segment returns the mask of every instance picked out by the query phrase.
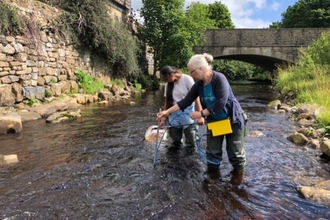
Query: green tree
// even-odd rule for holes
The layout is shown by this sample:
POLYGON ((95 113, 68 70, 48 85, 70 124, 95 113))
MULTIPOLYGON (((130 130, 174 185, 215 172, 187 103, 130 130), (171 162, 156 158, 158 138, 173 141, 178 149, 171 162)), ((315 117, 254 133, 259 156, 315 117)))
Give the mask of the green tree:
MULTIPOLYGON (((330 69, 330 32, 325 32, 327 33, 323 33, 321 37, 310 46, 300 55, 305 63, 307 63, 311 66, 315 65, 319 65, 324 66, 330 69), (314 62, 309 62, 309 61, 313 61, 314 62)), ((330 72, 328 72, 328 75, 330 75, 330 72)))
POLYGON ((228 79, 233 81, 238 80, 249 80, 253 79, 264 80, 269 80, 271 79, 270 74, 271 73, 259 67, 249 63, 235 60, 214 60, 213 63, 213 69, 214 69, 221 72, 225 74, 228 79))
POLYGON ((185 15, 183 10, 184 0, 143 0, 143 6, 141 9, 141 15, 144 19, 144 25, 139 30, 146 44, 152 48, 150 52, 153 52, 154 64, 154 75, 163 65, 172 65, 177 67, 181 67, 183 62, 187 62, 182 60, 182 55, 186 54, 187 44, 185 38, 188 33, 182 32, 182 28, 185 15))
POLYGON ((234 25, 231 19, 231 15, 226 5, 225 5, 220 2, 219 2, 215 1, 217 2, 208 5, 209 11, 209 18, 215 21, 215 23, 216 27, 221 28, 234 28, 234 25))
POLYGON ((295 5, 289 6, 286 11, 282 13, 282 23, 281 27, 284 28, 326 28, 330 27, 330 0, 299 0, 295 5))
POLYGON ((209 16, 209 9, 207 5, 196 2, 198 3, 193 3, 189 5, 186 11, 186 24, 184 27, 189 33, 190 34, 189 39, 190 44, 191 42, 191 47, 203 44, 205 32, 207 29, 216 28, 216 24, 215 20, 210 19, 209 16))
POLYGON ((271 22, 273 23, 269 25, 269 28, 278 28, 276 29, 281 28, 282 24, 281 22, 271 22))

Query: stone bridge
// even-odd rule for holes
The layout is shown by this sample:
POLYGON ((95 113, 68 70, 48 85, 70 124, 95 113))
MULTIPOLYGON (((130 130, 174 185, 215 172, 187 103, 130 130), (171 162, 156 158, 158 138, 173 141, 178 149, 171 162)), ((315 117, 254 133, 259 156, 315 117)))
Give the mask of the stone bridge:
POLYGON ((205 32, 205 42, 203 46, 194 46, 194 53, 209 53, 213 55, 215 59, 225 59, 243 61, 259 66, 270 71, 274 71, 278 65, 289 65, 297 62, 298 60, 299 49, 307 47, 320 37, 322 33, 330 30, 327 28, 284 28, 282 29, 210 29, 205 32))

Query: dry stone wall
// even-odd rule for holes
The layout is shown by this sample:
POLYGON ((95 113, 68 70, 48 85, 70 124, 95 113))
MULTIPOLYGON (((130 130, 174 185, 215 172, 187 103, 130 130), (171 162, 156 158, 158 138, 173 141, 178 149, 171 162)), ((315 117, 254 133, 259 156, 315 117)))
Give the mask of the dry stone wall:
POLYGON ((43 99, 46 94, 54 96, 59 96, 63 93, 67 93, 78 90, 78 86, 74 72, 79 69, 87 72, 94 76, 100 76, 105 81, 110 81, 110 77, 107 76, 109 70, 100 65, 91 62, 89 53, 79 54, 70 43, 67 42, 63 33, 60 34, 49 24, 52 19, 60 14, 59 10, 37 1, 23 0, 19 1, 9 1, 7 2, 18 8, 19 12, 22 16, 30 17, 31 21, 35 23, 37 28, 33 34, 21 36, 8 36, 0 35, 0 106, 11 106, 24 100, 36 98, 43 99))
POLYGON ((72 91, 78 91, 78 85, 76 81, 75 70, 80 69, 92 73, 95 71, 91 66, 90 60, 86 54, 82 58, 72 45, 67 46, 66 43, 59 38, 53 33, 51 29, 45 29, 40 31, 40 39, 30 39, 20 36, 0 36, 0 106, 9 106, 21 102, 25 99, 32 99, 34 98, 43 99, 46 93, 53 96, 58 96, 64 93, 69 93, 72 91))

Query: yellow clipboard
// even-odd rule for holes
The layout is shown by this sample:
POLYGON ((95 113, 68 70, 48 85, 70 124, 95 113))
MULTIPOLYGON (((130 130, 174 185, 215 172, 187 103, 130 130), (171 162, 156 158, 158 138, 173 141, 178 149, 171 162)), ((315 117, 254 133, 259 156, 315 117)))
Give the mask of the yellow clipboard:
POLYGON ((233 132, 232 129, 229 117, 228 119, 221 120, 213 122, 207 124, 208 129, 211 130, 212 134, 212 136, 217 136, 222 135, 229 134, 233 132))

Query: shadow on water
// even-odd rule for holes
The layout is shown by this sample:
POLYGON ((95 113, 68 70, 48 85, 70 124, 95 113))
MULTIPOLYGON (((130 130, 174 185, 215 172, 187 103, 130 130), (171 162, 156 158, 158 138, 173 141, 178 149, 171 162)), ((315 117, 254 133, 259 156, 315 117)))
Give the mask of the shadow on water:
MULTIPOLYGON (((233 186, 229 183, 231 167, 224 151, 224 159, 221 165, 221 177, 211 180, 206 174, 205 163, 197 153, 182 148, 176 151, 169 151, 164 143, 159 151, 157 167, 152 166, 156 145, 143 141, 144 133, 149 126, 155 124, 155 115, 162 103, 163 91, 149 92, 136 100, 136 106, 125 102, 107 106, 87 105, 82 111, 83 117, 76 121, 58 124, 48 124, 41 120, 24 122, 22 134, 1 135, 0 154, 18 154, 19 163, 0 166, 0 214, 3 219, 168 219, 204 219, 329 219, 330 208, 302 198, 297 193, 295 189, 297 185, 311 185, 330 178, 324 164, 317 159, 318 151, 299 148, 285 139, 293 130, 293 126, 284 115, 267 112, 265 106, 273 97, 267 85, 233 85, 234 92, 249 116, 248 131, 260 130, 265 135, 259 137, 247 136, 245 140, 247 155, 247 173, 241 186, 233 186)), ((204 126, 199 130, 203 132, 204 126)))

